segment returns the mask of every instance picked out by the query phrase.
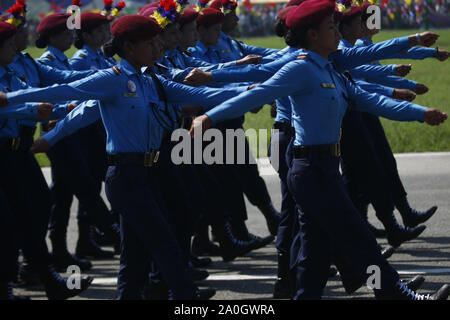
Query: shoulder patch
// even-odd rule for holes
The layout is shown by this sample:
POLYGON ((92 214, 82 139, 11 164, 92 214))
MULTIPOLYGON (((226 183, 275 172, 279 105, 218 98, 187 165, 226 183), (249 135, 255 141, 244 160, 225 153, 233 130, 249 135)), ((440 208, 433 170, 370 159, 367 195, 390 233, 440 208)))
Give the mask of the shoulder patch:
POLYGON ((116 67, 118 66, 115 66, 112 68, 114 72, 118 75, 122 74, 121 73, 121 71, 116 67))
POLYGON ((52 61, 56 60, 55 59, 54 57, 49 54, 45 57, 51 60, 52 61))
POLYGON ((306 55, 300 55, 296 58, 297 60, 302 59, 304 59, 308 56, 306 55))
POLYGON ((79 56, 83 58, 87 58, 87 56, 83 54, 80 53, 79 56))

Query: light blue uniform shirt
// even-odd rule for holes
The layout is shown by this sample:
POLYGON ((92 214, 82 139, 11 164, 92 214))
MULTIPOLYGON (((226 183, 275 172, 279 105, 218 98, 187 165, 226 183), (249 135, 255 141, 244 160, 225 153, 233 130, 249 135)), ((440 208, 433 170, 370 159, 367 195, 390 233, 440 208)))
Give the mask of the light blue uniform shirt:
MULTIPOLYGON (((372 77, 369 81, 376 83, 386 86, 389 86, 395 88, 414 90, 417 86, 417 82, 404 78, 396 76, 389 76, 383 77, 372 77)), ((435 49, 419 47, 413 47, 406 51, 392 57, 403 59, 423 59, 435 56, 435 49)), ((366 38, 356 40, 355 47, 363 47, 374 44, 373 42, 366 38)), ((375 65, 381 65, 379 61, 372 61, 371 63, 375 65)))
POLYGON ((274 49, 266 48, 251 46, 233 39, 229 36, 223 32, 221 32, 221 36, 219 38, 217 46, 214 46, 218 53, 218 54, 222 61, 220 62, 227 62, 240 59, 250 54, 265 56, 275 53, 280 50, 274 49))
POLYGON ((195 57, 189 55, 189 53, 184 54, 178 50, 167 50, 165 54, 164 58, 157 62, 160 64, 168 68, 159 68, 158 71, 169 79, 178 82, 182 83, 185 78, 188 74, 194 68, 199 68, 204 71, 211 71, 217 69, 232 67, 236 66, 236 61, 225 63, 210 63, 195 57))
MULTIPOLYGON (((337 70, 341 72, 374 60, 378 60, 393 56, 409 48, 409 37, 402 37, 381 42, 365 47, 360 47, 344 48, 332 53, 329 58, 335 66, 337 70)), ((251 82, 264 81, 268 79, 272 76, 285 64, 296 59, 301 53, 300 49, 299 51, 286 54, 279 59, 271 63, 256 65, 250 65, 239 68, 235 68, 223 70, 216 70, 212 71, 213 81, 224 82, 247 81, 251 82)))
POLYGON ((412 121, 423 121, 426 108, 404 101, 395 100, 373 93, 369 93, 354 85, 331 67, 331 63, 312 51, 305 51, 303 57, 289 63, 280 69, 272 78, 253 89, 227 101, 206 113, 214 123, 238 116, 264 103, 270 102, 280 96, 289 96, 293 108, 292 119, 295 130, 295 136, 294 145, 315 145, 335 143, 339 141, 342 119, 349 105, 348 101, 352 101, 355 109, 386 117, 393 120, 412 121))
MULTIPOLYGON (((381 67, 374 65, 369 64, 365 64, 348 70, 354 81, 363 89, 369 92, 373 92, 385 95, 391 97, 394 92, 394 88, 389 87, 378 84, 372 82, 368 82, 372 76, 385 76, 389 74, 384 74, 377 72, 373 71, 372 67, 381 67), (366 81, 362 79, 368 79, 366 81)), ((342 50, 344 48, 351 48, 353 47, 350 42, 341 38, 338 49, 342 50)))
POLYGON ((101 49, 96 52, 86 45, 84 45, 82 49, 78 50, 69 61, 71 69, 76 70, 99 70, 109 68, 117 64, 117 62, 112 58, 107 58, 101 49))
MULTIPOLYGON (((24 103, 20 104, 12 104, 11 105, 0 109, 0 138, 18 138, 20 133, 19 131, 20 127, 19 119, 33 119, 38 120, 38 114, 37 103, 24 103)), ((12 71, 0 66, 0 91, 4 92, 8 92, 27 88, 28 86, 18 78, 15 75, 12 71)))
MULTIPOLYGON (((10 104, 14 104, 31 101, 49 100, 53 102, 71 99, 100 100, 100 112, 107 134, 107 143, 106 150, 110 154, 133 152, 138 153, 144 153, 159 148, 161 141, 161 127, 155 117, 155 112, 159 111, 161 102, 158 96, 157 90, 150 76, 137 71, 123 58, 117 67, 98 71, 97 73, 85 79, 68 84, 57 85, 41 89, 29 89, 16 92, 8 93, 7 97, 10 104)), ((191 87, 165 80, 160 78, 169 103, 189 105, 201 105, 206 110, 246 90, 246 88, 224 89, 212 89, 204 87, 191 87)), ((86 126, 97 120, 94 115, 86 126)), ((85 109, 90 106, 87 104, 83 104, 85 109)))
MULTIPOLYGON (((37 63, 28 53, 20 53, 15 56, 14 61, 8 66, 15 74, 18 77, 30 87, 40 87, 52 85, 56 83, 66 83, 78 80, 88 76, 94 73, 94 71, 77 72, 62 70, 45 65, 41 63, 37 63)), ((67 111, 66 110, 67 104, 63 104, 61 105, 57 105, 53 112, 52 118, 59 119, 67 115, 67 111)), ((28 126, 35 126, 36 122, 27 120, 24 120, 19 123, 28 126)))

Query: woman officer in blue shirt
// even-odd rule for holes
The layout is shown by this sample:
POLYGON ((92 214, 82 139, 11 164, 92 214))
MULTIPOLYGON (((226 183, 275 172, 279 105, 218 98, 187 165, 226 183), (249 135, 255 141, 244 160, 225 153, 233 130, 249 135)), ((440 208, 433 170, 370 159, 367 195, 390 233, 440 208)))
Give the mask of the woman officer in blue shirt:
POLYGON ((292 117, 295 129, 294 158, 288 180, 289 188, 299 208, 298 219, 301 242, 295 262, 295 275, 296 279, 294 299, 320 299, 327 281, 331 257, 339 254, 340 258, 336 263, 348 292, 353 292, 368 279, 367 267, 373 265, 379 266, 381 274, 381 288, 374 290, 378 299, 408 299, 412 300, 435 299, 447 299, 450 287, 446 286, 434 296, 422 296, 410 290, 400 281, 397 273, 381 255, 376 242, 345 191, 339 171, 339 143, 340 127, 344 113, 349 106, 396 120, 426 122, 431 125, 437 125, 446 119, 447 115, 435 109, 429 109, 406 102, 401 102, 363 91, 336 72, 328 60, 328 56, 337 49, 340 36, 333 21, 334 3, 327 0, 313 0, 304 2, 288 14, 286 24, 289 29, 286 36, 287 44, 305 48, 305 55, 299 56, 297 60, 287 64, 270 79, 259 86, 220 105, 195 119, 191 134, 207 129, 211 124, 243 113, 280 96, 289 96, 293 106, 292 117), (306 75, 299 80, 298 74, 306 75))
MULTIPOLYGON (((74 45, 79 49, 69 61, 71 68, 78 71, 87 70, 99 70, 112 67, 118 63, 112 57, 106 57, 102 49, 103 45, 109 41, 111 36, 110 31, 110 23, 121 10, 114 10, 115 14, 107 16, 106 10, 101 13, 97 13, 89 11, 85 11, 80 15, 81 29, 75 30, 75 38, 74 45)), ((80 139, 80 146, 88 165, 93 178, 96 193, 100 194, 102 185, 106 174, 107 166, 107 160, 105 152, 106 138, 106 134, 102 122, 99 120, 94 123, 84 128, 80 129, 77 133, 80 139)), ((96 230, 90 221, 85 206, 79 201, 77 218, 79 234, 77 244, 77 253, 81 255, 86 255, 98 258, 111 256, 111 252, 102 250, 95 240, 96 230)), ((114 215, 114 220, 118 222, 118 215, 114 215)))
MULTIPOLYGON (((0 187, 6 196, 13 221, 13 231, 9 230, 12 237, 7 237, 10 248, 2 254, 9 255, 8 252, 20 249, 38 275, 40 281, 44 284, 48 299, 66 299, 74 296, 85 290, 92 283, 92 278, 81 279, 81 287, 73 290, 69 289, 67 283, 68 279, 60 277, 56 272, 52 263, 45 239, 48 225, 48 216, 50 212, 50 197, 45 180, 36 159, 26 150, 20 148, 20 122, 16 119, 22 115, 18 114, 19 109, 28 109, 29 115, 45 114, 39 105, 33 112, 33 104, 22 107, 11 106, 6 108, 0 108, 0 175, 0 187)), ((9 91, 27 88, 26 84, 19 79, 8 67, 16 55, 15 40, 16 29, 12 23, 0 22, 0 91, 9 91)), ((2 256, 2 263, 9 264, 11 259, 16 259, 13 263, 17 264, 17 250, 14 257, 2 256)), ((39 121, 38 117, 32 117, 28 119, 39 121)), ((49 113, 44 119, 50 118, 49 113)))
MULTIPOLYGON (((100 110, 107 134, 107 151, 112 165, 108 169, 106 181, 107 195, 113 207, 121 214, 121 264, 118 283, 119 299, 141 299, 141 290, 147 275, 147 262, 150 255, 157 264, 175 299, 189 299, 197 297, 195 288, 183 263, 181 251, 167 222, 157 205, 157 186, 151 166, 158 160, 158 151, 161 141, 162 130, 156 118, 161 108, 156 87, 150 76, 141 73, 142 66, 150 66, 162 57, 158 41, 153 41, 161 29, 153 19, 135 15, 119 18, 111 28, 114 39, 107 53, 110 57, 117 53, 122 57, 120 64, 110 69, 100 71, 95 75, 73 83, 41 89, 32 89, 17 94, 16 98, 10 97, 9 103, 14 104, 21 100, 40 100, 44 97, 58 101, 70 99, 89 99, 100 100, 100 110)), ((186 103, 211 107, 246 90, 247 88, 223 89, 194 88, 161 80, 162 85, 167 94, 168 102, 176 104, 186 103)), ((2 106, 8 104, 6 97, 2 94, 2 106)))
MULTIPOLYGON (((119 228, 114 218, 110 213, 105 203, 98 192, 98 185, 90 168, 84 154, 81 150, 79 133, 75 133, 56 144, 48 153, 51 162, 52 174, 52 181, 51 190, 54 195, 54 203, 49 225, 52 246, 57 252, 66 251, 66 236, 68 223, 70 216, 70 208, 74 194, 88 213, 89 223, 83 223, 83 219, 79 219, 81 234, 75 250, 76 255, 80 258, 88 257, 103 258, 114 257, 114 252, 102 250, 97 246, 91 244, 89 240, 89 224, 95 225, 98 229, 112 239, 115 247, 115 253, 118 254, 120 242, 119 228)), ((73 31, 67 28, 67 21, 71 14, 55 13, 44 18, 40 23, 37 29, 39 37, 36 41, 36 45, 41 48, 47 47, 47 51, 37 60, 40 63, 64 70, 73 70, 65 53, 71 46, 74 38, 73 31)), ((44 131, 49 131, 49 127, 44 127, 44 131)), ((86 218, 82 214, 79 218, 86 218)), ((86 100, 80 97, 80 101, 86 100)), ((56 253, 56 257, 61 256, 56 253)))

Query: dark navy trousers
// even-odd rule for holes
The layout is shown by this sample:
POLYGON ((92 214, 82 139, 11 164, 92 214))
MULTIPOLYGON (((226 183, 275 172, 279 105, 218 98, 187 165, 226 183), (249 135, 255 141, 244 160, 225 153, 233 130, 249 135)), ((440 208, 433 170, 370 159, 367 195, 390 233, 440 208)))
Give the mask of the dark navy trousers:
POLYGON ((379 157, 366 126, 362 120, 362 113, 358 111, 352 111, 348 110, 343 119, 341 145, 341 149, 342 157, 341 161, 343 178, 351 199, 358 208, 358 203, 372 203, 378 217, 381 221, 387 215, 391 215, 394 209, 394 204, 389 186, 390 186, 389 180, 383 168, 382 162, 379 157))
POLYGON ((49 219, 51 199, 46 181, 38 164, 34 157, 31 153, 23 151, 13 151, 1 150, 0 165, 0 185, 8 202, 8 205, 14 219, 15 223, 14 235, 17 240, 17 248, 21 248, 25 257, 36 270, 43 270, 51 263, 45 238, 49 219))
POLYGON ((110 166, 107 171, 106 182, 106 190, 107 196, 113 207, 119 212, 121 220, 121 252, 118 282, 118 299, 142 299, 141 294, 149 272, 148 264, 150 260, 155 262, 162 275, 165 282, 172 291, 174 299, 193 299, 196 290, 188 273, 182 252, 166 216, 161 210, 158 204, 161 200, 156 199, 158 192, 154 192, 158 187, 158 182, 154 173, 155 168, 147 168, 135 165, 122 165, 118 166, 110 166))
POLYGON ((388 181, 391 186, 392 197, 395 203, 401 200, 407 196, 407 193, 400 178, 397 167, 397 163, 390 146, 381 123, 377 116, 363 112, 361 115, 363 121, 366 126, 376 150, 378 156, 385 172, 388 177, 388 181))
POLYGON ((328 278, 329 268, 334 256, 338 255, 345 265, 347 269, 341 269, 340 264, 336 264, 341 274, 345 277, 347 272, 361 287, 368 278, 367 268, 372 265, 379 266, 381 275, 381 287, 390 288, 398 281, 399 277, 397 273, 381 255, 376 241, 350 199, 344 186, 339 170, 339 158, 322 159, 312 156, 307 159, 294 159, 289 172, 288 185, 298 207, 298 222, 300 241, 300 246, 296 256, 295 271, 296 278, 294 299, 320 299, 328 278))
POLYGON ((82 151, 81 151, 79 135, 75 133, 60 141, 53 146, 47 154, 51 160, 52 176, 52 182, 51 189, 54 202, 50 222, 50 231, 62 236, 66 234, 67 227, 70 216, 70 209, 73 197, 74 194, 83 205, 88 214, 90 223, 103 231, 112 225, 115 221, 108 208, 100 195, 98 182, 96 182, 82 151))
POLYGON ((287 122, 284 127, 274 132, 271 137, 271 143, 269 151, 269 158, 280 179, 282 201, 280 214, 281 216, 276 242, 276 246, 279 252, 283 254, 289 262, 289 255, 293 237, 295 233, 294 229, 296 217, 296 206, 295 201, 289 191, 287 181, 289 167, 287 162, 286 155, 290 141, 293 138, 291 125, 287 122))
POLYGON ((10 282, 15 279, 17 272, 17 267, 18 241, 17 236, 14 231, 18 228, 15 225, 14 219, 9 207, 7 199, 2 190, 3 186, 1 186, 0 189, 0 255, 1 259, 0 268, 0 282, 10 282))

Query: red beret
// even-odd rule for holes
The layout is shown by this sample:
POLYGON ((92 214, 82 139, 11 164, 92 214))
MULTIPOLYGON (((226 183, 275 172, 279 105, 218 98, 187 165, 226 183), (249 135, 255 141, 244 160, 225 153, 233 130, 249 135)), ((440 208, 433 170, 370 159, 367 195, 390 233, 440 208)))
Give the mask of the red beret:
POLYGON ((61 31, 67 30, 67 19, 71 16, 70 14, 56 13, 45 17, 39 24, 37 30, 37 32, 41 37, 57 33, 61 31))
POLYGON ((206 8, 199 13, 197 19, 196 19, 198 27, 199 26, 203 26, 207 28, 208 28, 216 24, 222 23, 224 19, 224 15, 221 11, 211 8, 206 8))
POLYGON ((286 7, 279 11, 278 16, 277 14, 277 19, 284 21, 285 21, 288 14, 291 10, 295 8, 294 6, 290 6, 286 7))
POLYGON ((126 41, 134 41, 145 40, 153 37, 159 34, 162 30, 158 23, 154 19, 150 18, 140 15, 127 15, 121 17, 114 22, 111 28, 111 32, 114 36, 126 41))
POLYGON ((81 23, 81 31, 88 31, 88 32, 103 24, 109 23, 109 22, 108 18, 103 15, 99 13, 95 13, 90 11, 85 11, 80 15, 81 23))
POLYGON ((290 0, 286 5, 285 7, 294 6, 296 6, 304 2, 305 1, 307 0, 290 0))
POLYGON ((310 0, 302 3, 289 12, 286 19, 286 26, 290 28, 303 28, 311 26, 319 23, 326 17, 333 14, 335 7, 335 3, 331 1, 327 0, 310 0))
POLYGON ((159 5, 159 1, 155 2, 154 2, 146 5, 139 10, 139 14, 142 14, 142 12, 149 8, 156 7, 159 5))
POLYGON ((345 13, 344 13, 341 19, 341 23, 344 22, 348 21, 352 19, 361 15, 362 15, 363 11, 362 11, 361 7, 357 6, 351 6, 351 10, 345 13))
POLYGON ((5 22, 0 22, 0 41, 6 40, 7 39, 15 35, 16 31, 17 31, 16 27, 9 23, 5 22))
POLYGON ((178 21, 179 25, 182 27, 196 20, 198 16, 198 12, 196 10, 190 9, 185 9, 183 13, 180 17, 178 21))
POLYGON ((237 6, 237 2, 230 0, 214 0, 209 6, 209 8, 212 8, 217 10, 221 10, 223 6, 225 9, 228 5, 229 9, 234 10, 237 6))
POLYGON ((157 6, 153 7, 148 7, 145 9, 140 11, 139 14, 140 15, 148 17, 151 17, 157 9, 157 6))

